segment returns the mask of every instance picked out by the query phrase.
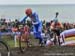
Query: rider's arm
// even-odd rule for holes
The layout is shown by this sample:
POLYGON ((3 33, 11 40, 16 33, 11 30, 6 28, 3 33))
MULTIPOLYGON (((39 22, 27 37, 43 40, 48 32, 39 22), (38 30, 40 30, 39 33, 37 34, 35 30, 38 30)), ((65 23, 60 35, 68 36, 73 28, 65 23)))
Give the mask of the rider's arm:
POLYGON ((26 16, 22 18, 18 21, 22 23, 25 22, 28 17, 29 16, 26 16))
POLYGON ((54 29, 54 23, 55 25, 54 21, 52 24, 51 22, 50 29, 54 29))
POLYGON ((59 22, 61 28, 63 29, 64 28, 62 23, 59 22))

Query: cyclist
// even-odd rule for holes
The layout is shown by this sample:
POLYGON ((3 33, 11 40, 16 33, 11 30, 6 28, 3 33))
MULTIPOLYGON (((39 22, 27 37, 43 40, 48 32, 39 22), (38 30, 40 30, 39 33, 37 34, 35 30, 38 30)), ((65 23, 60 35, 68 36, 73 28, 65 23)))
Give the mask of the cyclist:
MULTIPOLYGON (((58 18, 59 13, 57 12, 56 11, 56 16, 55 17, 52 21, 51 26, 50 24, 50 28, 55 34, 56 32, 56 38, 59 38, 60 34, 60 29, 63 29, 63 25, 59 22, 57 16, 58 18)), ((55 39, 54 44, 56 44, 56 40, 55 39)), ((59 44, 60 44, 60 43, 59 42, 59 44)))
POLYGON ((41 46, 42 42, 42 36, 41 38, 42 27, 42 23, 39 18, 38 14, 35 12, 33 12, 31 8, 29 8, 25 10, 25 12, 26 16, 19 22, 21 22, 25 23, 25 20, 29 17, 31 19, 33 26, 34 37, 37 39, 39 39, 39 43, 41 46))

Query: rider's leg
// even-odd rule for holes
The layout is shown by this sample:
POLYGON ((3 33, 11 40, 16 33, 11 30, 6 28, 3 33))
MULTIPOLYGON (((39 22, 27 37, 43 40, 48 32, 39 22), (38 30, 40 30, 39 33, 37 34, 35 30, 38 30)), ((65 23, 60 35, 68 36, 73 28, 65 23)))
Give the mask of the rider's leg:
POLYGON ((42 22, 40 22, 38 28, 38 30, 40 38, 39 39, 41 40, 38 42, 42 44, 43 40, 43 39, 41 35, 42 31, 42 22))
POLYGON ((60 45, 60 30, 57 30, 57 37, 58 45, 60 45))
POLYGON ((39 39, 39 44, 43 43, 42 42, 42 40, 41 33, 39 31, 38 33, 34 33, 34 35, 35 39, 39 39))
POLYGON ((39 39, 39 44, 43 43, 42 42, 41 31, 42 33, 42 24, 40 23, 36 25, 35 24, 33 28, 34 32, 34 35, 36 39, 39 39))

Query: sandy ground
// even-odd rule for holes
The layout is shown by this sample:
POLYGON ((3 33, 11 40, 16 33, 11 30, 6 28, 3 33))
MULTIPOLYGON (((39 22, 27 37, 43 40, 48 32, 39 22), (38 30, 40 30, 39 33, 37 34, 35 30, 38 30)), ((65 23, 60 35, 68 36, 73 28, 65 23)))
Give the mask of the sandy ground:
MULTIPOLYGON (((57 47, 53 46, 51 47, 34 47, 26 48, 24 52, 25 53, 21 53, 19 50, 19 48, 15 48, 11 49, 11 55, 9 56, 75 56, 75 47, 57 47)), ((2 52, 2 56, 7 56, 7 52, 3 51, 5 52, 2 52)), ((0 49, 0 51, 1 51, 1 50, 0 49)))

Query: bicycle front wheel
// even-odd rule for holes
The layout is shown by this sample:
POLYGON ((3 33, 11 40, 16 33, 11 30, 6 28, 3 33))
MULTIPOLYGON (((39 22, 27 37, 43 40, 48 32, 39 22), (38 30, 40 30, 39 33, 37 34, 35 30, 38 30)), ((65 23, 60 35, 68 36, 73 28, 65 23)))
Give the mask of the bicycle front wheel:
POLYGON ((24 52, 26 47, 28 47, 29 44, 28 41, 27 37, 23 34, 21 34, 21 36, 19 38, 19 48, 22 53, 24 52))
POLYGON ((0 41, 0 55, 4 56, 8 55, 7 56, 9 55, 9 49, 6 43, 2 41, 0 41))

